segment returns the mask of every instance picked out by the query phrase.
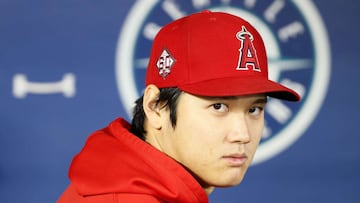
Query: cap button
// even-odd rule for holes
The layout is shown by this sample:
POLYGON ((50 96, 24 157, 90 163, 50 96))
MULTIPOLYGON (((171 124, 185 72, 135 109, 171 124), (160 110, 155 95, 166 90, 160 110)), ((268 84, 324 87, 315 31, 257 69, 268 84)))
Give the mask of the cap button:
POLYGON ((204 10, 200 13, 213 13, 209 10, 204 10))

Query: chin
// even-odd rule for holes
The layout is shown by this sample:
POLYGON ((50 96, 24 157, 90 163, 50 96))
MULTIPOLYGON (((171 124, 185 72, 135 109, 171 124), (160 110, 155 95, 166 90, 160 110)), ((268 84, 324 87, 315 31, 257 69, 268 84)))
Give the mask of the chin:
POLYGON ((226 179, 223 179, 217 182, 216 187, 232 187, 240 184, 242 181, 244 177, 244 175, 239 176, 239 175, 235 177, 230 177, 226 179))

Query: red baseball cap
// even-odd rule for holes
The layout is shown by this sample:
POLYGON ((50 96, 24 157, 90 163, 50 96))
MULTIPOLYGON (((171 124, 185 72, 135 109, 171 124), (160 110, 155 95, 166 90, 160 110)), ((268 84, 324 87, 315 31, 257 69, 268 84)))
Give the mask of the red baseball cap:
POLYGON ((146 75, 146 85, 153 84, 160 88, 175 87, 194 95, 219 97, 226 96, 238 96, 256 94, 265 94, 272 97, 292 101, 296 101, 300 100, 300 96, 294 91, 280 84, 268 79, 268 63, 264 43, 260 35, 254 27, 243 19, 233 15, 221 12, 202 11, 204 12, 192 14, 174 21, 165 26, 159 31, 154 40, 150 58, 146 75))

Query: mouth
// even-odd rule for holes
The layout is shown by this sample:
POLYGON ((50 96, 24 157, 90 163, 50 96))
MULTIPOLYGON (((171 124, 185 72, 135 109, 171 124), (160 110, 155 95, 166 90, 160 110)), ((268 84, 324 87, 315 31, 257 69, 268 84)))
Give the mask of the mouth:
POLYGON ((248 159, 248 156, 245 154, 230 154, 232 155, 227 155, 222 157, 230 166, 235 167, 240 167, 245 165, 248 159))

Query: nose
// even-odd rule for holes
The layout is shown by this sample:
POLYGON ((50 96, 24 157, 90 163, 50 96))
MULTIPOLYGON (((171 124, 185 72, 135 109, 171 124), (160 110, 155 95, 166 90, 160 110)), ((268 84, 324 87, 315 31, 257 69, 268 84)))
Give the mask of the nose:
POLYGON ((236 116, 236 119, 235 117, 230 121, 230 125, 228 133, 226 137, 227 141, 233 143, 249 143, 251 140, 249 125, 244 116, 236 116))

